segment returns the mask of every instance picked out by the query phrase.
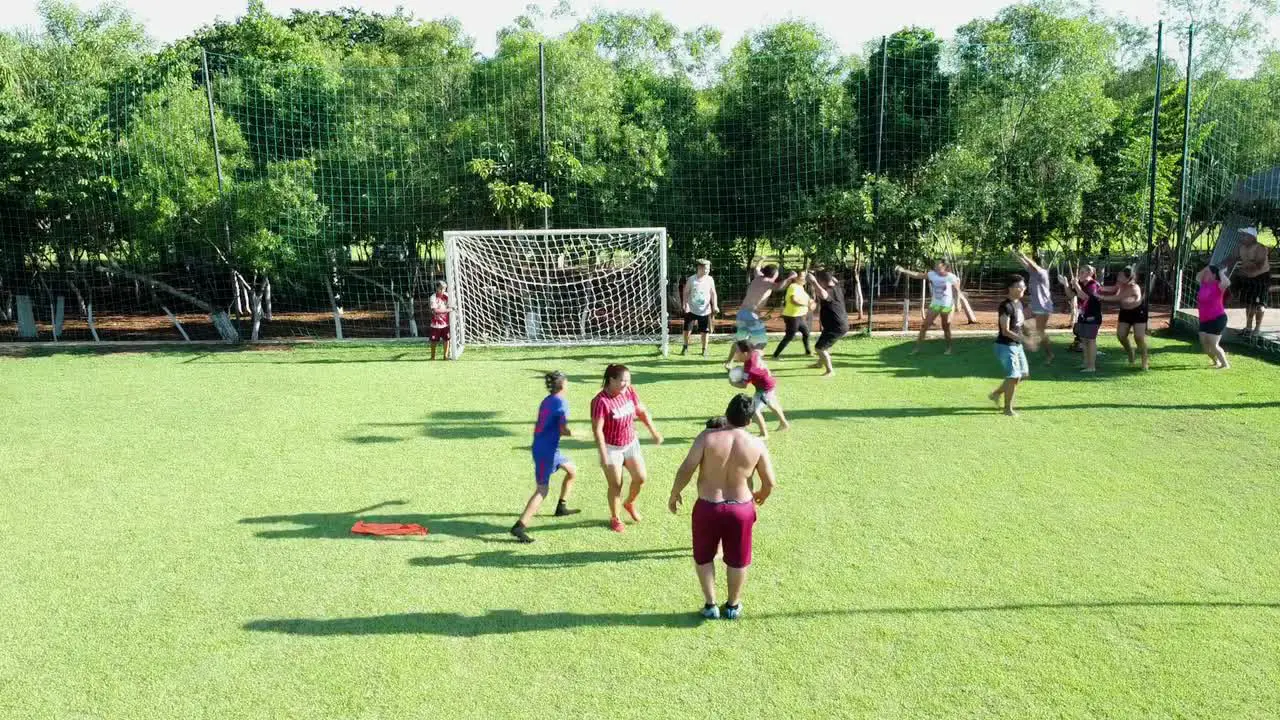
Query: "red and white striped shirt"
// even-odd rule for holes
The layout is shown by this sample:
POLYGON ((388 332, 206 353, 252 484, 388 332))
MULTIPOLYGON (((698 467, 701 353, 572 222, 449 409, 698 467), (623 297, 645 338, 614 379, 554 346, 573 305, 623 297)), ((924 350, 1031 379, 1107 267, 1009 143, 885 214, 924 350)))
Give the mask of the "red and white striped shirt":
POLYGON ((441 329, 449 327, 449 297, 447 293, 436 293, 431 296, 430 303, 430 309, 432 313, 431 328, 441 329))
POLYGON ((633 388, 629 387, 612 398, 603 389, 593 400, 591 406, 591 414, 593 421, 603 417, 603 432, 605 444, 616 447, 624 447, 636 441, 637 437, 634 424, 640 402, 633 388))

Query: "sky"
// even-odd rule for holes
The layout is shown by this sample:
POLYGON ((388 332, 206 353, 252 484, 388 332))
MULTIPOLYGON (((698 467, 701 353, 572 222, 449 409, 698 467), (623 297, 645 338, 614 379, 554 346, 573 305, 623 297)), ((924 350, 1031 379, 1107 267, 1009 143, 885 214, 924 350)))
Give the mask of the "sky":
MULTIPOLYGON (((597 7, 618 10, 656 10, 683 29, 709 23, 724 32, 726 49, 749 31, 784 19, 806 19, 818 23, 847 53, 860 52, 867 42, 911 24, 932 28, 944 37, 951 37, 955 28, 976 17, 990 17, 1013 0, 794 0, 574 0, 571 5, 582 15, 597 7)), ((265 0, 266 7, 275 14, 287 14, 290 9, 327 10, 353 5, 369 11, 389 13, 400 5, 419 18, 456 17, 476 42, 478 51, 490 55, 496 46, 496 32, 524 10, 531 0, 458 0, 452 3, 429 0, 265 0)), ((230 20, 242 15, 247 5, 246 0, 203 0, 189 3, 172 0, 121 0, 144 24, 154 40, 167 44, 218 18, 230 20)), ((1153 24, 1164 14, 1167 20, 1181 24, 1186 19, 1166 17, 1158 0, 1098 0, 1098 5, 1106 11, 1153 24)), ((7 10, 0 26, 37 26, 36 0, 2 0, 7 10)), ((568 27, 570 21, 545 26, 552 32, 568 27)), ((81 7, 95 7, 95 0, 72 0, 81 7)), ((544 0, 540 4, 549 11, 556 6, 556 0, 544 0)))

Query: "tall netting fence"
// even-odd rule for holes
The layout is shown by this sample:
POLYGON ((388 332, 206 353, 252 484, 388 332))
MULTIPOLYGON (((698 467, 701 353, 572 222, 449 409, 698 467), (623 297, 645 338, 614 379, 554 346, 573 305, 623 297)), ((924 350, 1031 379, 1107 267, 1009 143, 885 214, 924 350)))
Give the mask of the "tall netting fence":
MULTIPOLYGON (((665 227, 668 239, 665 299, 674 332, 681 313, 680 287, 700 259, 710 260, 719 293, 717 331, 729 330, 751 267, 761 259, 789 271, 824 266, 843 280, 853 325, 882 330, 916 326, 929 290, 895 269, 929 270, 941 258, 963 279, 965 322, 991 325, 1004 278, 1021 268, 1012 251, 1024 251, 1061 278, 1087 262, 1107 276, 1130 264, 1149 280, 1154 304, 1173 305, 1179 265, 1193 266, 1240 207, 1241 187, 1251 193, 1252 222, 1271 222, 1259 205, 1276 142, 1251 143, 1254 134, 1270 132, 1274 94, 1259 85, 1196 70, 1185 243, 1178 240, 1186 79, 1173 42, 1158 57, 1156 32, 1122 41, 1102 24, 1019 6, 941 40, 928 30, 903 30, 850 57, 810 25, 790 21, 754 34, 716 63, 689 41, 647 44, 580 29, 550 40, 528 30, 510 32, 491 58, 452 49, 422 51, 392 67, 374 50, 303 58, 239 57, 190 46, 164 51, 101 81, 49 81, 16 67, 0 72, 0 150, 14 168, 0 176, 0 340, 129 340, 425 337, 435 283, 445 278, 445 231, 665 227)), ((1057 286, 1060 323, 1070 325, 1069 299, 1057 286)), ((1181 305, 1194 293, 1183 272, 1181 305)))
POLYGON ((1258 298, 1274 308, 1280 291, 1274 275, 1280 274, 1280 255, 1277 251, 1276 233, 1280 228, 1280 57, 1268 53, 1250 74, 1234 73, 1232 58, 1197 48, 1193 42, 1190 66, 1194 89, 1192 94, 1187 201, 1178 251, 1179 323, 1193 330, 1197 324, 1199 277, 1204 268, 1212 264, 1232 274, 1228 335, 1274 350, 1280 349, 1280 325, 1264 324, 1260 333, 1240 333, 1247 328, 1244 307, 1258 298), (1244 229, 1253 229, 1270 257, 1272 269, 1253 278, 1247 277, 1249 268, 1239 263, 1244 229))

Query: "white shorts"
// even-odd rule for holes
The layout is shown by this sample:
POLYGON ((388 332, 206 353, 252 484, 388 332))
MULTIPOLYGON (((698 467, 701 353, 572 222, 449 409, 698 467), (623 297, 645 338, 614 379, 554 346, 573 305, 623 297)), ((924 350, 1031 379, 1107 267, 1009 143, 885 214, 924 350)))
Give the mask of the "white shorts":
POLYGON ((754 396, 752 411, 754 413, 759 411, 771 403, 777 405, 776 395, 776 391, 770 391, 766 392, 757 390, 754 396))
POLYGON ((607 464, 615 466, 621 466, 628 460, 642 460, 639 441, 634 439, 630 444, 621 447, 605 444, 607 464))

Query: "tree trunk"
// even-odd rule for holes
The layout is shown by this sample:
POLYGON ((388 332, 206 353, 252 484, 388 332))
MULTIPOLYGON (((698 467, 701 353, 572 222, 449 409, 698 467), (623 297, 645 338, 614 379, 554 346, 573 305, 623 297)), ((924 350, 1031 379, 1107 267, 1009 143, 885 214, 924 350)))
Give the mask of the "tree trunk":
POLYGON ((233 288, 233 307, 234 313, 238 316, 244 314, 244 307, 240 284, 238 280, 239 275, 235 270, 231 270, 231 281, 233 288))
POLYGON ((927 316, 926 312, 927 302, 927 286, 928 282, 926 279, 922 279, 921 290, 920 312, 922 323, 927 316))
POLYGON ((970 304, 966 293, 961 291, 957 291, 958 302, 966 317, 968 324, 975 324, 977 321, 975 314, 970 304))
POLYGON ((52 329, 55 342, 59 340, 62 334, 63 327, 65 316, 65 297, 59 294, 56 298, 52 307, 52 329))
POLYGON ((397 299, 394 303, 394 323, 395 327, 394 332, 396 340, 401 338, 401 324, 400 320, 401 314, 401 304, 397 299))
POLYGON ((908 292, 904 298, 903 303, 903 318, 902 331, 905 333, 910 331, 909 318, 910 320, 910 293, 908 292))
POLYGON ((415 338, 419 337, 419 331, 416 319, 415 302, 411 294, 406 298, 408 314, 408 321, 411 337, 415 338))
POLYGON ((860 321, 864 316, 864 298, 863 289, 861 281, 861 274, 855 266, 854 277, 854 295, 857 313, 857 317, 860 321))
POLYGON ((25 294, 16 295, 19 336, 22 339, 36 339, 38 334, 34 314, 32 301, 30 296, 25 294))
POLYGON ((263 293, 264 299, 264 319, 268 321, 273 321, 272 298, 272 288, 269 276, 264 276, 264 289, 263 293))
POLYGON ((190 342, 190 339, 187 333, 175 315, 171 312, 167 306, 161 305, 162 309, 173 325, 175 326, 185 342, 190 342))
POLYGON ((233 325, 227 312, 219 310, 210 314, 211 321, 222 339, 226 342, 230 344, 238 343, 240 339, 237 329, 233 325))
POLYGON ((87 301, 75 282, 71 280, 70 285, 77 299, 81 312, 85 315, 89 331, 92 337, 94 342, 101 342, 96 329, 95 321, 93 315, 92 303, 87 301))
POLYGON ((335 327, 335 331, 336 339, 340 340, 344 339, 343 335, 341 315, 341 309, 338 304, 329 275, 326 273, 324 277, 326 289, 330 301, 335 327))
POLYGON ((252 316, 251 341, 255 342, 259 340, 259 336, 262 317, 262 296, 255 286, 246 281, 237 271, 233 273, 238 282, 237 293, 243 292, 252 316))

